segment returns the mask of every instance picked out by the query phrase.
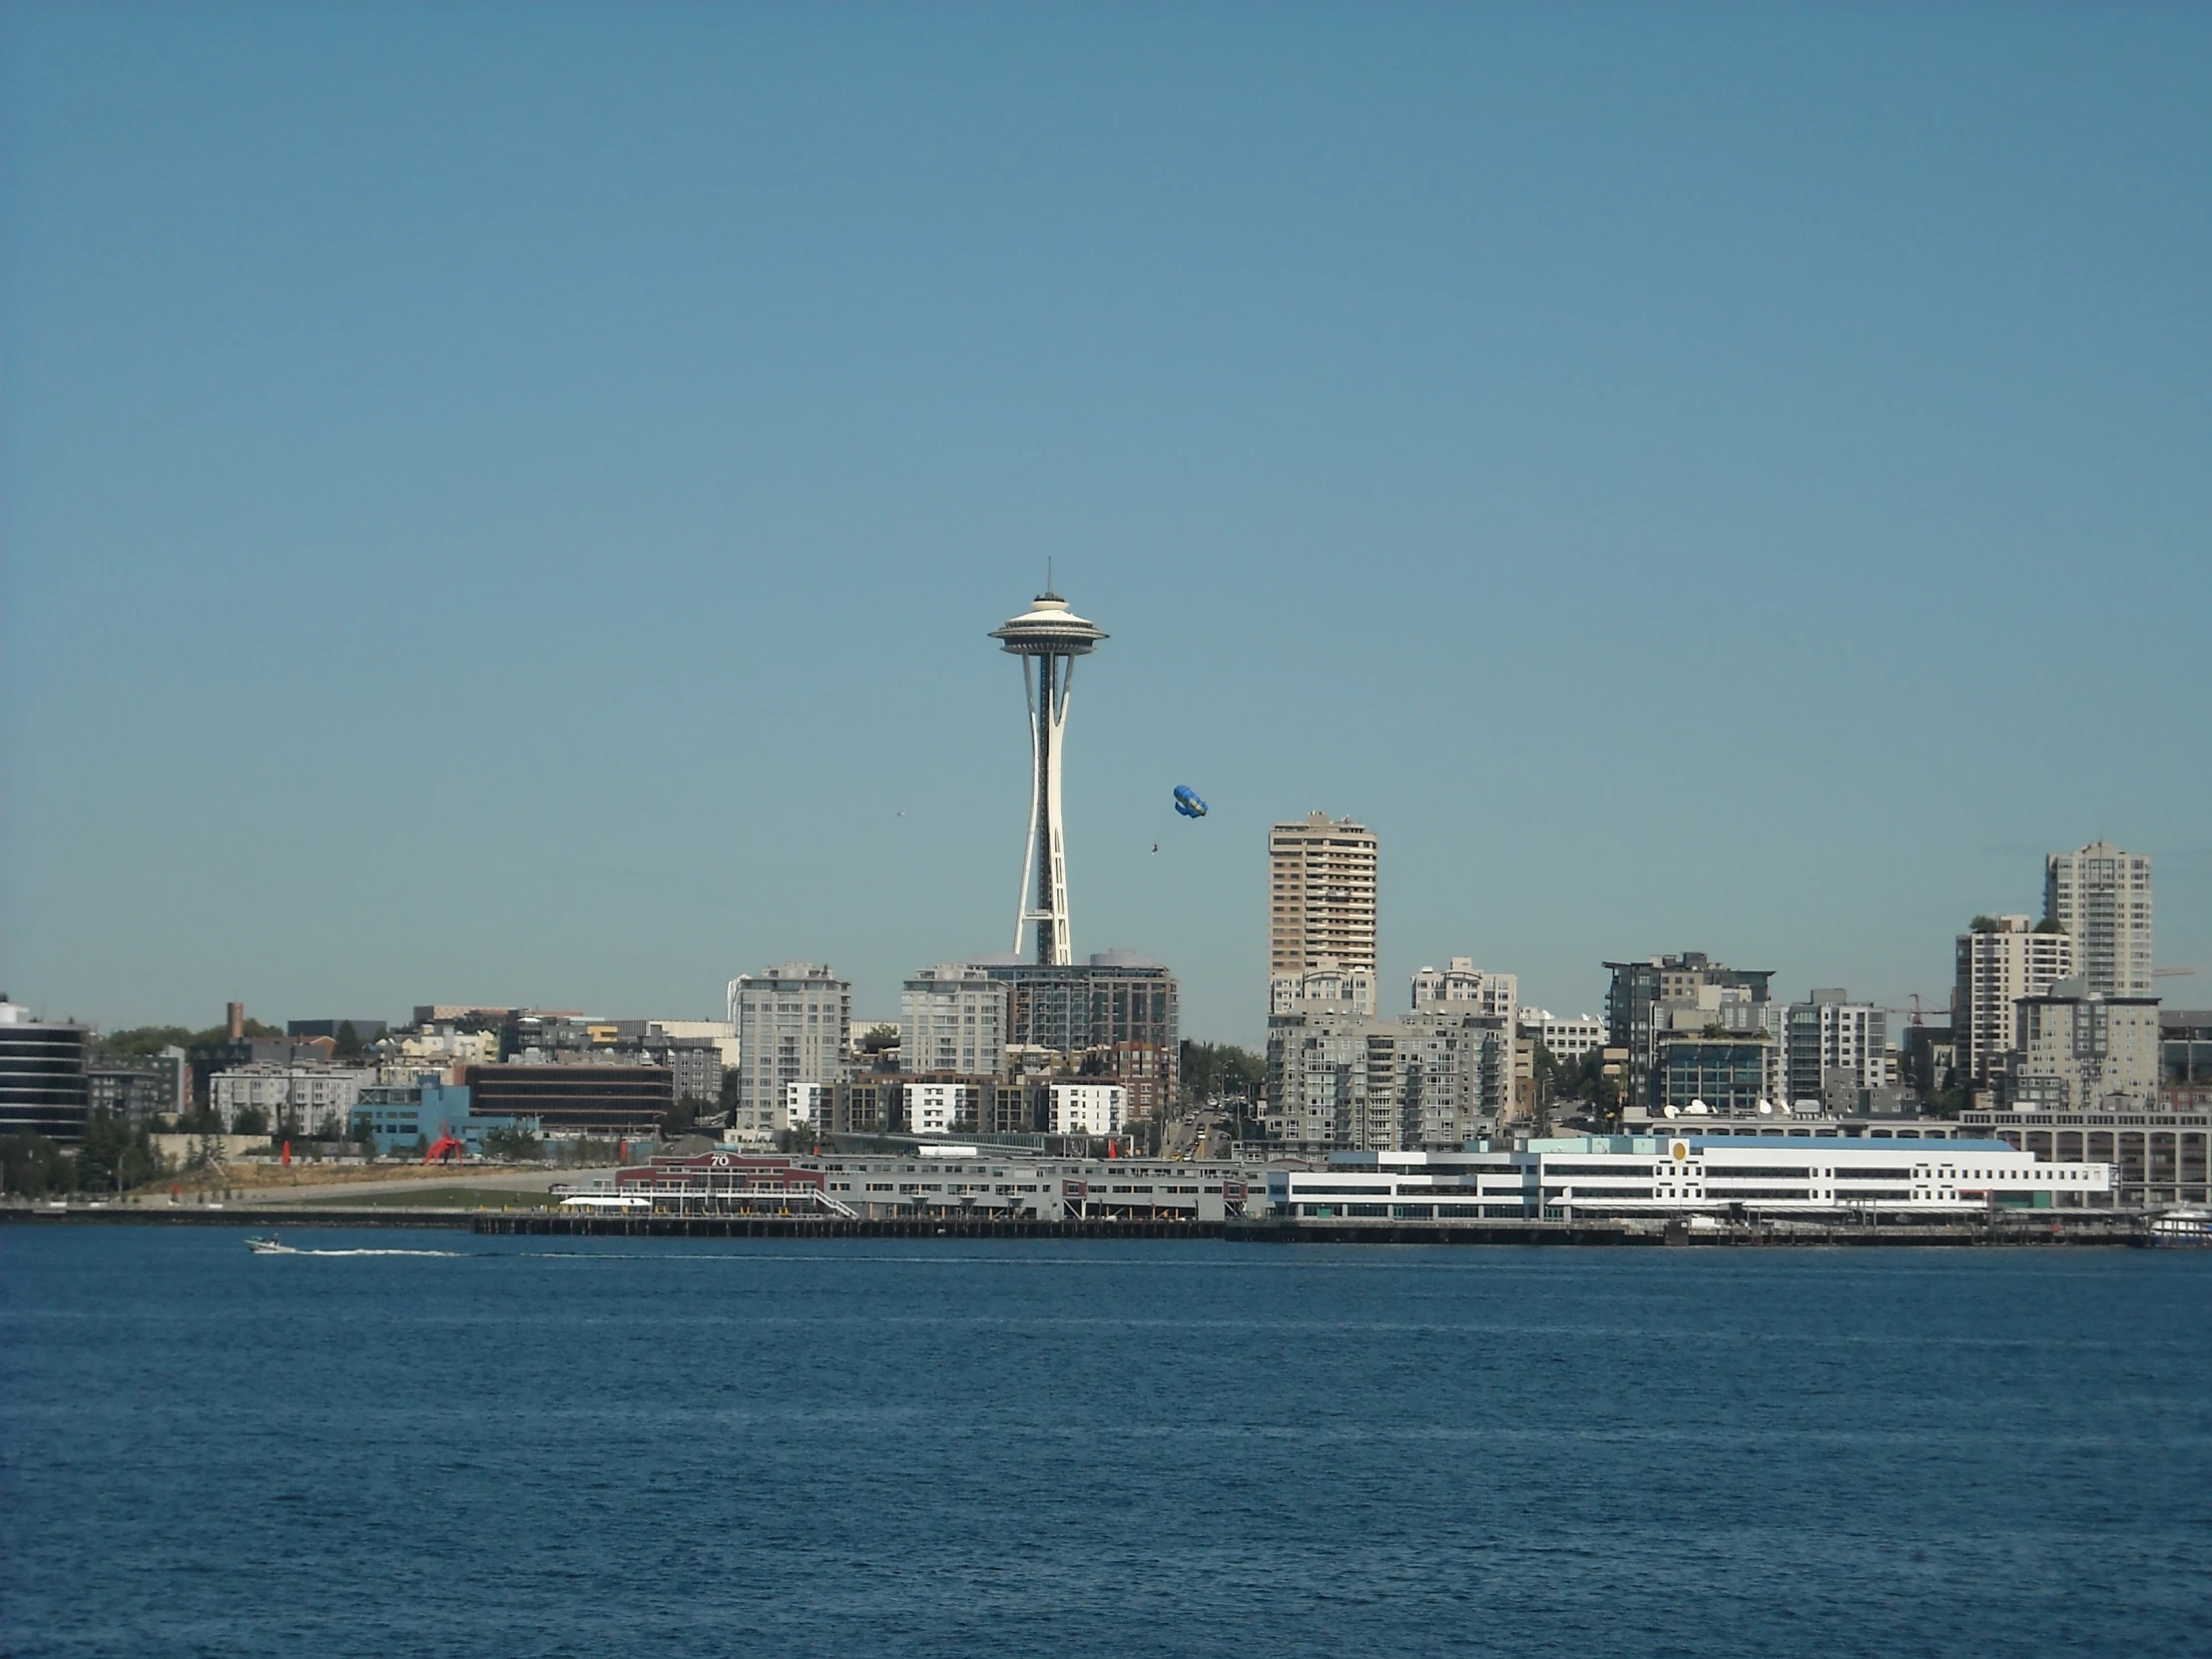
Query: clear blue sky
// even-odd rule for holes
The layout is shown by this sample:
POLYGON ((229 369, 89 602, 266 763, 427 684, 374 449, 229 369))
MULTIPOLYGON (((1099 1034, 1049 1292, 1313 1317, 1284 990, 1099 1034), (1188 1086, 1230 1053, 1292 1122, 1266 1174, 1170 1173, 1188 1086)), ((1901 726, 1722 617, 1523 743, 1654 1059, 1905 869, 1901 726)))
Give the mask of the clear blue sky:
POLYGON ((1075 945, 1149 950, 1183 975, 1187 1034, 1255 1041, 1264 1027, 1264 827, 1319 807, 1380 830, 1388 1007, 1418 964, 1470 953, 1561 1013, 1597 1007, 1605 957, 1690 947, 1888 1000, 1946 988, 1951 935, 1976 911, 2039 908, 2041 852, 2103 835, 2156 857, 2160 960, 2208 972, 2163 982, 2170 1001, 2212 1003, 2212 11, 2202 7, 749 8, 620 6, 12 6, 4 15, 0 986, 51 1013, 127 1023, 404 1011, 417 1000, 529 1002, 623 1015, 714 1013, 729 975, 795 956, 833 961, 876 1015, 917 965, 1008 945, 1021 851, 1026 736, 1014 669, 984 636, 1058 570, 1061 588, 1114 636, 1077 676, 1068 789, 1075 945), (1178 781, 1215 804, 1198 826, 1168 812, 1178 781))

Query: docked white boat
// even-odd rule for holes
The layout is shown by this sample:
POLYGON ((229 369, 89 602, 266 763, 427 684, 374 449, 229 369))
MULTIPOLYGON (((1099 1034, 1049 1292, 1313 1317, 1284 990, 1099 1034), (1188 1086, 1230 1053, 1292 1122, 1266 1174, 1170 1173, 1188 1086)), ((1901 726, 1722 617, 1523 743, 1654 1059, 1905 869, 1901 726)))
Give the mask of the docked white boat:
POLYGON ((2212 1248, 2212 1211, 2196 1208, 2169 1209, 2152 1218, 2149 1227, 2150 1243, 2155 1247, 2178 1248, 2212 1248))

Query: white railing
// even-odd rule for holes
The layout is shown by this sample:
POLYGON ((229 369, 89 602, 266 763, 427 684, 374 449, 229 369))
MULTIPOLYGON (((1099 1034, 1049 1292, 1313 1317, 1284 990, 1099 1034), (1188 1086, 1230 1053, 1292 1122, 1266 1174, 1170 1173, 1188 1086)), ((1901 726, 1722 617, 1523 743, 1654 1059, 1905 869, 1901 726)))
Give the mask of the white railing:
POLYGON ((649 1200, 655 1213, 672 1213, 663 1206, 673 1206, 675 1214, 719 1215, 744 1211, 785 1210, 820 1211, 845 1219, 857 1219, 853 1210, 819 1187, 806 1184, 770 1187, 700 1186, 679 1182, 636 1182, 624 1184, 607 1195, 649 1200))

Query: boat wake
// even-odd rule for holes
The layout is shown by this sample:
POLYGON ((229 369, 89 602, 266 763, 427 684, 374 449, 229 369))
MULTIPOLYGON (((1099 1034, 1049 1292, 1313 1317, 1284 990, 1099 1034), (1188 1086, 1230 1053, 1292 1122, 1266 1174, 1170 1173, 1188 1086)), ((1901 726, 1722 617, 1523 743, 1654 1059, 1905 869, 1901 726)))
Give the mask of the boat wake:
POLYGON ((284 1245, 275 1240, 257 1240, 248 1241, 250 1249, 257 1255, 284 1255, 332 1258, 345 1257, 389 1257, 456 1258, 472 1253, 447 1250, 395 1248, 315 1248, 284 1245))

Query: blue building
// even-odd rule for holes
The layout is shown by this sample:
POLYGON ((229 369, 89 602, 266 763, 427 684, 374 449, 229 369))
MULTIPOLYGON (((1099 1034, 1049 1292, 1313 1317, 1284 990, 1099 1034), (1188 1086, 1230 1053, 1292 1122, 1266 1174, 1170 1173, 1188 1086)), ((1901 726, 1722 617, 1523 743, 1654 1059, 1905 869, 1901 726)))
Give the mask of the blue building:
POLYGON ((534 1135, 540 1130, 537 1118, 506 1115, 478 1115, 473 1112, 469 1087, 438 1082, 433 1075, 409 1084, 373 1084, 362 1089, 349 1120, 356 1139, 365 1125, 378 1155, 405 1154, 433 1144, 448 1133, 463 1142, 471 1154, 482 1154, 486 1135, 496 1130, 521 1128, 534 1135))

